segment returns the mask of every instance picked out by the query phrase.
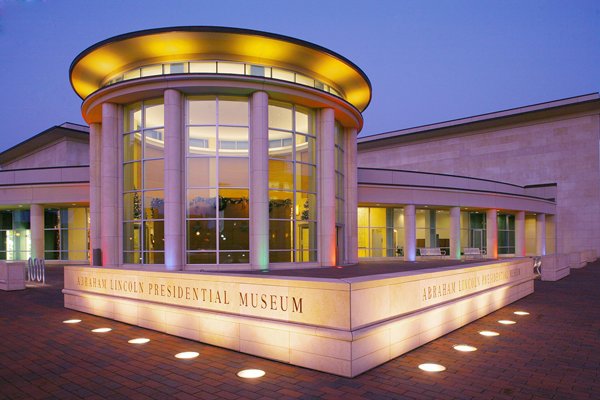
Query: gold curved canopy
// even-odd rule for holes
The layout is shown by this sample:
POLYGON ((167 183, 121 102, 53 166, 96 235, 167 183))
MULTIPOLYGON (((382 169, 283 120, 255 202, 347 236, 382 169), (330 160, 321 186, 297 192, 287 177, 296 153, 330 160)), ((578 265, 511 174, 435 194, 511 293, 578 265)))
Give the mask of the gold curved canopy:
POLYGON ((371 85, 363 71, 347 59, 329 50, 311 43, 284 36, 251 30, 216 27, 173 27, 135 32, 114 37, 98 43, 83 51, 72 63, 70 69, 70 78, 73 89, 83 99, 102 87, 103 80, 112 75, 139 66, 168 61, 203 60, 215 59, 248 62, 290 69, 331 82, 343 91, 345 99, 361 112, 367 107, 371 98, 371 85))

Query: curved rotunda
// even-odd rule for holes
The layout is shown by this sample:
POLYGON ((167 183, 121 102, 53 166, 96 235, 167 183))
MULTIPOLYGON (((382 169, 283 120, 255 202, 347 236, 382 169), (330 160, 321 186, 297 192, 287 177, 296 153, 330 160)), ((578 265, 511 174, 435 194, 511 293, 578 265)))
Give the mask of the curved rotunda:
POLYGON ((144 264, 144 268, 175 270, 237 270, 329 266, 357 261, 357 210, 356 137, 363 124, 361 113, 370 102, 371 90, 367 76, 349 60, 322 47, 292 38, 257 31, 210 27, 176 27, 136 32, 111 38, 88 48, 75 59, 69 71, 73 88, 83 100, 82 113, 90 128, 90 238, 94 265, 129 266, 144 264))

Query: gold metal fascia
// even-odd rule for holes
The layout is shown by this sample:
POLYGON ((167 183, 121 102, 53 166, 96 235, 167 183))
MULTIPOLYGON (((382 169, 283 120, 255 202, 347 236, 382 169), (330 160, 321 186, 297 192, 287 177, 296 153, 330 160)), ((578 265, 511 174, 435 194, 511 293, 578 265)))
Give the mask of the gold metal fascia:
POLYGON ((330 81, 342 90, 347 101, 362 112, 370 102, 371 94, 370 83, 362 71, 342 57, 306 42, 294 41, 290 38, 253 31, 234 30, 230 32, 224 31, 181 30, 167 31, 161 30, 155 33, 151 31, 136 33, 110 39, 83 52, 72 64, 70 74, 72 86, 78 95, 83 99, 100 88, 102 83, 107 77, 133 67, 150 64, 154 62, 180 61, 186 59, 216 59, 249 62, 307 72, 311 76, 318 79, 322 76, 325 81, 330 81))

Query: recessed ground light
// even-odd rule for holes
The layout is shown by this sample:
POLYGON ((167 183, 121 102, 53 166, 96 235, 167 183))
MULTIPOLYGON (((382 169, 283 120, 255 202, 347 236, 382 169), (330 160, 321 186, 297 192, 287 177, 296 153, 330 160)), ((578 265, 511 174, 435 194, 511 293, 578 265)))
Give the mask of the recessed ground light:
POLYGON ((197 352, 182 352, 175 355, 175 357, 179 359, 190 359, 195 358, 199 356, 199 353, 197 352))
POLYGON ((443 366, 438 364, 429 363, 419 364, 418 368, 424 371, 431 372, 440 372, 445 370, 447 369, 443 366))
POLYGON ((254 379, 262 377, 265 375, 265 371, 258 369, 248 369, 240 371, 236 374, 236 375, 241 378, 250 379, 254 379))
POLYGON ((71 320, 67 320, 63 321, 63 323, 70 324, 75 324, 81 322, 81 320, 79 319, 69 319, 71 320))
POLYGON ((144 344, 149 342, 150 340, 151 339, 143 338, 136 338, 128 341, 128 343, 133 344, 144 344))
POLYGON ((498 321, 500 324, 509 325, 516 324, 516 322, 511 320, 500 320, 498 321))
POLYGON ((530 315, 530 313, 529 312, 521 311, 515 311, 514 314, 517 315, 522 316, 526 315, 530 315))
POLYGON ((109 328, 95 328, 97 329, 93 329, 92 332, 97 333, 104 333, 109 332, 113 329, 109 328))
POLYGON ((472 352, 477 350, 477 348, 472 346, 463 344, 459 344, 459 345, 452 346, 455 350, 463 352, 472 352))
POLYGON ((499 336, 499 334, 498 332, 483 330, 485 331, 480 331, 479 334, 485 336, 491 337, 492 336, 499 336))

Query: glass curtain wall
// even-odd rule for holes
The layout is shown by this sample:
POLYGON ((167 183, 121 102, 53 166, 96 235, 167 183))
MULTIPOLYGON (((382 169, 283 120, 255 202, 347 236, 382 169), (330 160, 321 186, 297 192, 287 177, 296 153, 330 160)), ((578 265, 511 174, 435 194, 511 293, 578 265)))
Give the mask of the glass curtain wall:
POLYGON ((86 261, 89 257, 89 209, 84 207, 75 207, 73 208, 48 208, 44 209, 44 256, 46 260, 86 261))
POLYGON ((515 254, 515 216, 510 214, 498 214, 497 218, 498 236, 498 254, 515 254))
POLYGON ((2 210, 0 213, 0 260, 27 260, 31 255, 30 219, 30 210, 2 210))
POLYGON ((478 248, 482 250, 486 250, 486 213, 477 211, 461 211, 461 246, 464 247, 478 248))
POLYGON ((269 262, 311 262, 317 260, 317 170, 316 163, 317 159, 315 129, 315 115, 312 110, 286 103, 270 102, 268 109, 269 133, 268 139, 269 155, 269 175, 268 179, 269 193, 269 262))
MULTIPOLYGON (((343 127, 338 123, 336 121, 335 128, 335 164, 336 186, 336 222, 337 248, 338 256, 342 257, 345 252, 344 241, 345 219, 345 187, 344 182, 345 170, 344 166, 345 154, 345 145, 344 147, 345 140, 343 127)), ((338 262, 343 261, 338 258, 338 262)))
POLYGON ((123 250, 124 263, 160 264, 164 263, 164 107, 162 98, 137 103, 127 106, 124 115, 123 156, 123 250))
POLYGON ((366 207, 358 207, 358 254, 360 258, 371 257, 375 258, 382 257, 399 257, 404 255, 404 217, 402 208, 366 207))
POLYGON ((247 98, 206 96, 187 97, 186 107, 187 151, 186 164, 186 251, 188 264, 230 264, 249 263, 249 104, 247 98))
POLYGON ((429 248, 438 247, 449 255, 450 245, 450 216, 448 210, 416 209, 416 248, 429 248))

